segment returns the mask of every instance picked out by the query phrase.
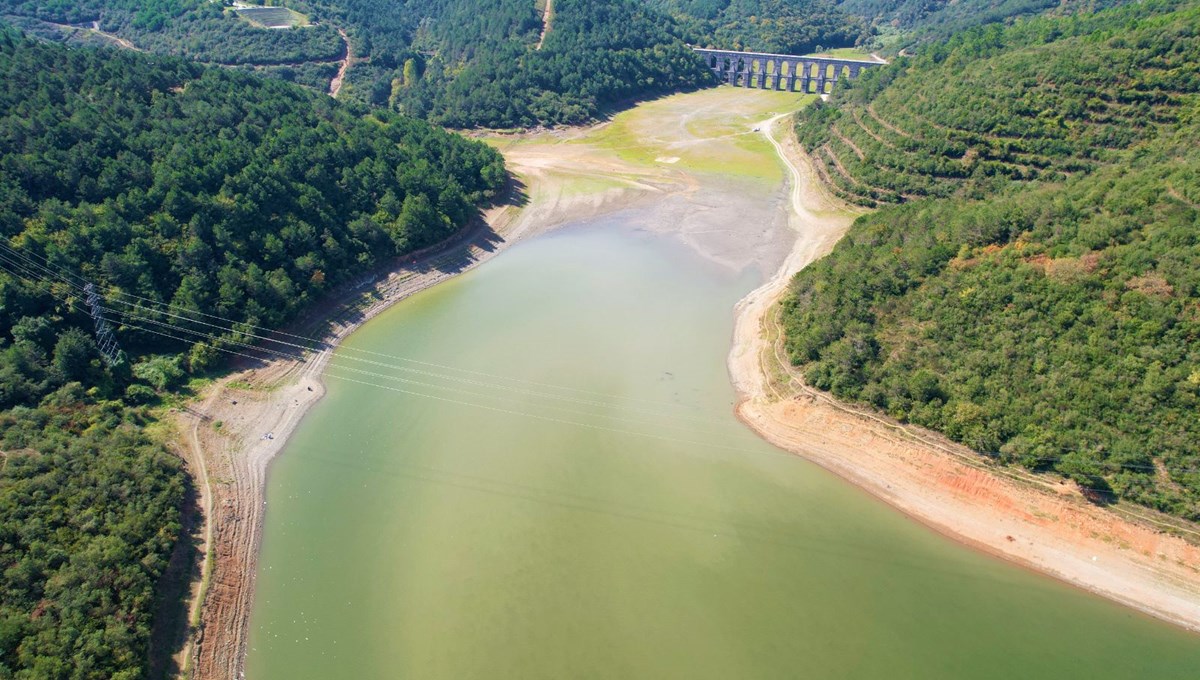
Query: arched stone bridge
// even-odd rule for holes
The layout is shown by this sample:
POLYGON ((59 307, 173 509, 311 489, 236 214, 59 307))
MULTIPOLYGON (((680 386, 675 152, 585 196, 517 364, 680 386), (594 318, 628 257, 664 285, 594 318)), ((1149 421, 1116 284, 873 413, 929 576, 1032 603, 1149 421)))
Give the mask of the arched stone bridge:
POLYGON ((811 57, 764 53, 756 53, 700 48, 693 48, 717 76, 731 85, 763 89, 823 93, 830 92, 840 79, 856 79, 864 69, 883 65, 883 62, 867 61, 822 57, 811 57))

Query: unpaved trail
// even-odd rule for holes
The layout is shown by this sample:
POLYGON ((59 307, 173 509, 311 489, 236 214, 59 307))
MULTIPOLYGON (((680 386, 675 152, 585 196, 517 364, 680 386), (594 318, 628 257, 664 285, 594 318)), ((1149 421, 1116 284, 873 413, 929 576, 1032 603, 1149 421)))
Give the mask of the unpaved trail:
POLYGON ((737 390, 747 399, 766 398, 771 389, 771 382, 762 370, 758 355, 761 349, 757 340, 760 334, 761 321, 783 293, 795 273, 829 252, 851 226, 854 213, 823 190, 811 167, 795 160, 798 149, 789 148, 794 144, 792 133, 781 134, 777 128, 791 119, 791 113, 776 116, 758 126, 788 170, 790 187, 791 224, 798 236, 795 245, 783 264, 768 281, 741 300, 736 307, 735 341, 729 359, 731 377, 737 390), (779 142, 781 135, 787 142, 779 142))
POLYGON ((353 62, 352 51, 351 45, 345 30, 338 26, 337 30, 343 41, 345 50, 336 75, 331 81, 328 93, 331 97, 337 97, 343 86, 347 72, 353 62))
POLYGON ((200 428, 208 422, 195 414, 211 411, 214 400, 220 395, 215 391, 195 410, 182 411, 177 421, 186 426, 189 419, 192 425, 188 428, 188 437, 185 460, 194 473, 199 494, 201 518, 203 529, 202 556, 199 571, 199 578, 193 581, 187 613, 188 640, 176 656, 177 666, 181 671, 181 676, 187 677, 193 660, 193 627, 199 622, 205 587, 211 577, 213 544, 212 501, 212 488, 206 459, 200 435, 200 428))
POLYGON ((88 26, 64 24, 41 20, 41 23, 68 32, 84 32, 91 33, 105 39, 111 43, 128 50, 139 52, 144 51, 128 40, 101 30, 99 20, 93 20, 88 26))
POLYGON ((541 50, 547 35, 551 30, 554 17, 554 0, 546 0, 546 5, 543 12, 542 23, 543 25, 539 40, 536 46, 536 50, 541 50))
POLYGON ((742 398, 736 409, 740 418, 771 443, 800 455, 845 478, 921 522, 954 539, 1184 627, 1200 632, 1200 535, 1196 527, 1140 509, 1118 507, 1110 511, 1087 502, 1072 483, 988 464, 977 454, 940 436, 843 403, 806 386, 787 358, 777 304, 795 273, 831 249, 850 224, 850 213, 837 214, 838 202, 822 190, 811 162, 795 142, 792 131, 778 132, 779 117, 764 129, 788 169, 792 180, 791 201, 799 239, 776 276, 738 303, 734 345, 729 357, 730 375, 742 398))
POLYGON ((109 40, 126 49, 139 52, 144 51, 137 47, 131 42, 123 38, 105 32, 100 29, 99 21, 93 21, 90 30, 94 33, 109 40))

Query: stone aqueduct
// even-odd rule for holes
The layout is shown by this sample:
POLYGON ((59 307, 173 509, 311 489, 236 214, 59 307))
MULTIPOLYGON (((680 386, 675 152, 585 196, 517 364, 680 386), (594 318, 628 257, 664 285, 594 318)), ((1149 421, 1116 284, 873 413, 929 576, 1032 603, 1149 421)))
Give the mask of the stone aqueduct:
POLYGON ((717 76, 731 85, 753 88, 804 92, 825 93, 831 91, 841 78, 856 79, 864 69, 884 65, 879 62, 820 57, 810 57, 764 53, 756 53, 700 48, 693 48, 717 76))

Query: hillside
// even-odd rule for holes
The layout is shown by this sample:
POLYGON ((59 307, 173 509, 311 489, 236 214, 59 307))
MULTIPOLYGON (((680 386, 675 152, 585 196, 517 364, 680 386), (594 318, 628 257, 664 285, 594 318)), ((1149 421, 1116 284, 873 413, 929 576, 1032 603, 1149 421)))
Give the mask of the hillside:
POLYGON ((798 120, 797 133, 839 195, 883 208, 859 220, 830 256, 798 275, 784 307, 790 354, 813 385, 934 430, 1005 462, 1071 476, 1098 500, 1124 498, 1191 519, 1200 519, 1200 278, 1200 163, 1193 146, 1200 133, 1200 9, 1195 2, 1149 2, 1091 15, 1030 20, 1008 29, 980 28, 866 77, 798 120))
POLYGON ((870 38, 873 32, 866 20, 844 11, 831 0, 644 0, 646 4, 675 18, 680 24, 689 43, 717 48, 789 54, 807 54, 822 48, 851 47, 870 38))
POLYGON ((456 0, 422 4, 407 15, 386 11, 387 0, 323 0, 349 24, 357 49, 369 62, 351 69, 349 95, 453 127, 508 127, 547 124, 577 124, 596 117, 606 107, 628 100, 710 84, 712 76, 680 41, 672 21, 632 0, 556 0, 553 30, 547 33, 542 49, 536 49, 542 22, 533 2, 522 0, 495 0, 486 4, 456 0))
POLYGON ((127 40, 142 50, 178 56, 197 61, 230 65, 262 65, 333 61, 341 57, 345 46, 331 25, 314 25, 295 30, 273 30, 257 26, 245 20, 223 4, 199 0, 83 0, 79 2, 32 2, 28 0, 0 0, 0 13, 10 20, 22 18, 21 28, 47 35, 52 30, 62 31, 73 26, 87 29, 95 25, 102 31, 127 40))
MULTIPOLYGON (((995 25, 970 31, 884 69, 873 70, 837 93, 828 104, 807 109, 796 127, 802 144, 821 162, 824 175, 844 199, 869 206, 937 196, 983 194, 1006 181, 1055 181, 1123 159, 1122 151, 1151 138, 1178 121, 1184 96, 1194 91, 1194 66, 1186 52, 1164 52, 1161 43, 1135 42, 1119 37, 1097 46, 1097 37, 1115 17, 1143 16, 1152 10, 1139 6, 1111 15, 1086 15, 1078 18, 1031 20, 1007 30, 995 25)), ((1152 41, 1172 40, 1171 35, 1153 35, 1152 41)))
POLYGON ((390 258, 442 240, 467 223, 507 179, 501 156, 484 145, 388 112, 369 112, 284 83, 182 61, 113 50, 83 50, 36 42, 2 29, 0 36, 0 452, 0 547, 6 566, 0 581, 0 677, 143 678, 155 585, 176 542, 186 482, 177 460, 146 433, 155 430, 153 405, 172 401, 188 380, 205 377, 229 352, 245 351, 245 325, 276 327, 290 320, 333 286, 359 276, 390 258), (123 353, 113 365, 101 360, 83 287, 92 282, 123 353))
POLYGON ((993 23, 1011 23, 1017 19, 1045 14, 1065 15, 1080 12, 1092 12, 1124 3, 1129 0, 841 0, 836 4, 840 10, 850 15, 862 18, 875 28, 882 35, 874 42, 887 44, 887 52, 894 54, 904 48, 912 48, 924 43, 944 41, 967 29, 993 23))
POLYGON ((0 17, 34 35, 77 43, 110 44, 121 39, 138 49, 210 63, 240 67, 326 91, 346 50, 338 29, 346 31, 353 60, 339 97, 386 107, 451 127, 507 127, 581 123, 595 118, 606 107, 629 100, 711 84, 711 75, 684 45, 675 22, 637 0, 560 0, 555 3, 555 23, 541 49, 536 49, 543 20, 533 0, 300 0, 290 3, 310 24, 288 30, 276 30, 251 23, 225 4, 199 0, 157 0, 148 4, 129 0, 87 0, 81 3, 34 3, 23 0, 0 0, 0 17))

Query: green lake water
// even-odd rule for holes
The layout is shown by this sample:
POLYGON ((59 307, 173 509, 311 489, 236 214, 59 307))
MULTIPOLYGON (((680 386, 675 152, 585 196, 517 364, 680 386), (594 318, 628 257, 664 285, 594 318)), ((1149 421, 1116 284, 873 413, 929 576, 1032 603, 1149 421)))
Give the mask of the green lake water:
POLYGON ((563 230, 520 245, 471 273, 415 296, 371 322, 349 339, 329 371, 329 395, 311 411, 272 468, 246 671, 251 680, 415 678, 419 679, 722 678, 1200 678, 1200 638, 1053 581, 964 548, 913 522, 816 466, 765 444, 736 420, 726 367, 735 302, 757 284, 757 273, 734 274, 706 262, 669 237, 626 229, 620 216, 563 230))

